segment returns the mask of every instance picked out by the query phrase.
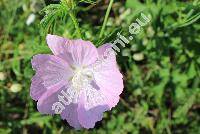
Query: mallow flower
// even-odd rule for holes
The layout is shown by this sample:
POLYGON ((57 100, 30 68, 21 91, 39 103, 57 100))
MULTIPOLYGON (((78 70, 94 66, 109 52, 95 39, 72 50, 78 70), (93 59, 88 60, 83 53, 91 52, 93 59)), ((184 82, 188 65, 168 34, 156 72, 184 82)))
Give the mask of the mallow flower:
POLYGON ((53 54, 54 55, 46 54, 40 54, 33 56, 31 63, 33 68, 36 72, 32 79, 31 84, 30 91, 30 95, 33 99, 37 101, 37 107, 38 111, 44 114, 60 114, 61 118, 69 123, 69 125, 77 129, 84 128, 90 129, 94 127, 96 122, 102 120, 103 112, 110 110, 112 107, 116 106, 119 100, 119 96, 122 92, 123 88, 123 78, 117 66, 115 54, 111 51, 106 50, 112 50, 110 44, 105 44, 98 48, 97 48, 89 41, 85 41, 80 39, 74 40, 70 40, 56 35, 52 35, 48 34, 46 40, 47 38, 47 43, 53 54))

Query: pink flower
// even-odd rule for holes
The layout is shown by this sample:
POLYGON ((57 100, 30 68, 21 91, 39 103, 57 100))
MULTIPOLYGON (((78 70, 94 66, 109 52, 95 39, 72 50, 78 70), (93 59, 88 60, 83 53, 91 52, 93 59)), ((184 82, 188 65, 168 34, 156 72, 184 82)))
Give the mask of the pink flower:
POLYGON ((122 76, 117 66, 116 59, 115 55, 104 56, 104 54, 108 48, 112 48, 108 43, 98 48, 95 47, 91 42, 82 40, 81 39, 75 40, 70 40, 54 35, 47 35, 47 43, 49 47, 53 53, 53 55, 45 54, 39 54, 33 57, 32 62, 32 66, 36 73, 33 77, 30 90, 30 94, 33 99, 37 101, 37 107, 39 111, 44 114, 61 114, 62 119, 66 119, 69 124, 73 127, 77 129, 84 128, 93 128, 96 122, 101 120, 103 116, 103 112, 109 110, 117 104, 119 100, 119 96, 123 89, 123 83, 122 76), (101 57, 105 57, 104 62, 97 64, 101 57))

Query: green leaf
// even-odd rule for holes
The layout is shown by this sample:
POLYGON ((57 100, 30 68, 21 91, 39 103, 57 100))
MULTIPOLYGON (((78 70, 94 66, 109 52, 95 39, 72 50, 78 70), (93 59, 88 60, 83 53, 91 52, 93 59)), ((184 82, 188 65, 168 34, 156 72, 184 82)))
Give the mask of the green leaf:
POLYGON ((193 93, 187 100, 184 105, 179 106, 173 114, 173 117, 177 119, 179 121, 185 121, 186 114, 187 114, 189 110, 192 106, 193 105, 196 98, 196 93, 193 93))
POLYGON ((197 14, 189 18, 184 22, 178 25, 180 26, 177 27, 181 28, 179 27, 185 27, 194 23, 198 20, 200 19, 200 13, 197 13, 197 14))
POLYGON ((55 26, 55 22, 57 18, 61 18, 63 21, 66 16, 68 12, 68 7, 64 4, 60 3, 62 4, 52 4, 44 8, 41 12, 41 13, 45 13, 45 15, 43 19, 42 19, 40 23, 42 28, 46 31, 50 30, 51 27, 55 26))
POLYGON ((20 76, 21 74, 20 61, 19 56, 20 58, 19 53, 20 52, 16 50, 18 49, 15 49, 14 54, 14 56, 12 64, 12 68, 14 72, 17 76, 20 76))
POLYGON ((195 67, 195 63, 193 61, 190 65, 188 72, 187 71, 188 76, 190 79, 196 76, 196 72, 197 74, 195 67))

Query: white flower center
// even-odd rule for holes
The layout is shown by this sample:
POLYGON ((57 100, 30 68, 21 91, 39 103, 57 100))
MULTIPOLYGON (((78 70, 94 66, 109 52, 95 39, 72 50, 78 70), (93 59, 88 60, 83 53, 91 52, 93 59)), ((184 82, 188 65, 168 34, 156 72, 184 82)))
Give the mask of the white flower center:
POLYGON ((94 80, 94 71, 92 69, 86 68, 76 68, 74 74, 74 75, 72 79, 72 88, 69 89, 68 92, 71 91, 72 91, 72 93, 70 93, 73 99, 73 102, 76 103, 77 103, 79 96, 79 94, 81 90, 84 91, 86 101, 85 108, 88 109, 89 109, 102 103, 105 99, 101 92, 101 91, 96 89, 92 86, 91 81, 94 80), (73 93, 73 96, 72 94, 73 93))
POLYGON ((63 91, 62 89, 61 92, 58 96, 58 98, 59 102, 55 102, 52 107, 52 110, 55 110, 56 113, 59 114, 63 111, 65 107, 63 107, 72 103, 77 104, 80 97, 80 93, 85 96, 84 100, 85 102, 84 107, 88 110, 99 105, 101 105, 105 104, 105 101, 106 99, 103 93, 97 87, 97 89, 93 86, 91 82, 94 80, 94 70, 89 68, 80 67, 78 68, 73 68, 74 72, 74 74, 70 81, 70 86, 66 87, 63 87, 63 91), (60 112, 59 110, 60 107, 60 112))
POLYGON ((93 71, 89 69, 82 67, 78 67, 80 68, 76 68, 74 72, 74 75, 72 79, 72 87, 77 91, 79 91, 86 87, 88 86, 86 85, 90 85, 90 84, 93 79, 93 71))

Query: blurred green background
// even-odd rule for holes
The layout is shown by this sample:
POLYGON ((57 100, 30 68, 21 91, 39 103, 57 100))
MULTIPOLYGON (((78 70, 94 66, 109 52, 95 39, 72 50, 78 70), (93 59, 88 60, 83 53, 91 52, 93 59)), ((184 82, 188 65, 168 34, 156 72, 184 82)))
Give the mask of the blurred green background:
POLYGON ((109 0, 101 0, 95 1, 85 0, 79 1, 75 9, 84 39, 92 41, 97 46, 101 45, 106 42, 114 41, 117 37, 116 33, 119 32, 128 37, 128 28, 130 24, 140 17, 141 12, 147 15, 151 16, 151 20, 134 38, 125 48, 121 48, 121 52, 118 54, 117 58, 120 69, 124 76, 124 83, 125 87, 118 105, 110 111, 105 113, 103 120, 97 123, 94 129, 77 131, 70 127, 66 121, 61 120, 59 116, 47 116, 42 115, 37 111, 36 102, 31 99, 29 95, 29 91, 31 79, 34 74, 30 61, 33 55, 40 53, 51 53, 46 44, 45 37, 47 33, 52 33, 69 38, 77 38, 74 26, 67 12, 65 13, 65 17, 60 17, 56 12, 52 12, 52 16, 46 24, 39 25, 45 14, 46 13, 40 11, 49 4, 58 2, 46 0, 46 5, 43 0, 0 0, 0 108, 0 134, 15 133, 42 133, 47 134, 72 133, 133 134, 200 134, 200 48, 200 2, 196 0, 115 0, 107 23, 103 38, 99 38, 100 31, 109 2, 109 0))

